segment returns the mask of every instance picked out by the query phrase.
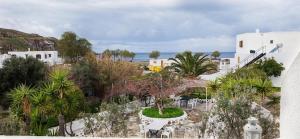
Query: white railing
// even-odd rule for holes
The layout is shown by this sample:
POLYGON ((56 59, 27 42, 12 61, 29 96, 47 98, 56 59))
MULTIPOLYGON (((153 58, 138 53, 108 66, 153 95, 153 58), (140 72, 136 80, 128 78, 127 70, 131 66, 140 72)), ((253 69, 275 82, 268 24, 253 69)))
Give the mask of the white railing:
POLYGON ((266 46, 263 46, 258 49, 254 51, 256 52, 254 53, 252 53, 241 61, 236 65, 234 67, 233 66, 231 70, 234 71, 239 68, 243 67, 256 58, 262 54, 265 54, 266 52, 266 46))
POLYGON ((279 48, 282 48, 283 47, 282 43, 279 44, 277 44, 275 48, 274 48, 268 53, 273 53, 278 50, 279 53, 279 48))

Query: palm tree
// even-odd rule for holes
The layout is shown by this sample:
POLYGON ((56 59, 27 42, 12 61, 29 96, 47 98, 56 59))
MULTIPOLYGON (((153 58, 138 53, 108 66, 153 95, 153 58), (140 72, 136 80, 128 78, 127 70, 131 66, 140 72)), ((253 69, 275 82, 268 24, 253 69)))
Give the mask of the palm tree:
POLYGON ((266 96, 271 95, 269 94, 273 93, 273 89, 272 82, 268 79, 257 79, 255 83, 254 82, 254 86, 257 90, 257 94, 260 95, 261 99, 261 105, 263 105, 263 100, 264 100, 266 96))
POLYGON ((84 108, 84 96, 82 92, 74 83, 74 82, 68 79, 69 75, 68 71, 64 69, 55 69, 50 75, 50 81, 49 83, 44 85, 43 90, 48 96, 47 101, 51 104, 46 108, 53 112, 53 114, 57 115, 58 120, 59 124, 59 135, 64 137, 65 133, 66 133, 72 136, 74 136, 74 134, 71 127, 72 127, 72 122, 71 122, 70 127, 70 131, 69 133, 66 129, 65 119, 66 120, 70 121, 74 120, 78 115, 84 108))
POLYGON ((102 57, 106 57, 104 56, 108 57, 111 57, 112 55, 112 51, 108 49, 104 50, 102 53, 102 57))
POLYGON ((113 57, 113 61, 115 61, 115 60, 120 58, 120 56, 121 50, 119 49, 115 49, 117 50, 112 50, 111 53, 113 57))
POLYGON ((238 94, 237 95, 237 91, 234 90, 237 90, 237 86, 239 83, 238 81, 232 78, 227 78, 227 79, 224 83, 223 81, 220 87, 222 91, 226 97, 235 99, 238 94))
POLYGON ((72 121, 76 119, 74 118, 77 118, 79 113, 83 110, 85 105, 84 104, 84 96, 80 89, 76 87, 75 87, 70 91, 68 92, 68 96, 66 98, 66 104, 65 111, 66 115, 65 116, 68 121, 71 121, 69 125, 69 132, 67 129, 65 124, 65 130, 68 135, 73 136, 75 135, 72 129, 72 121))
POLYGON ((192 54, 192 52, 188 51, 185 52, 177 54, 175 58, 171 58, 169 59, 175 62, 171 64, 171 67, 177 72, 181 74, 186 77, 196 77, 206 72, 216 70, 218 66, 209 61, 208 55, 203 54, 205 53, 200 53, 192 54))
POLYGON ((130 54, 131 62, 132 62, 136 54, 134 52, 130 52, 130 54))
POLYGON ((74 83, 68 79, 69 72, 67 70, 63 69, 55 69, 50 75, 50 84, 46 87, 50 87, 45 89, 48 91, 51 91, 48 93, 51 93, 52 99, 54 106, 54 107, 58 114, 59 130, 59 135, 64 136, 65 136, 65 119, 64 112, 66 107, 66 103, 65 102, 69 92, 74 88, 74 83))
POLYGON ((31 119, 30 117, 32 109, 32 104, 31 102, 32 96, 35 91, 36 90, 32 88, 24 85, 23 83, 22 85, 21 85, 14 89, 10 92, 9 96, 12 100, 11 106, 11 111, 17 115, 18 117, 22 118, 25 123, 25 133, 29 134, 30 132, 30 125, 31 119))
POLYGON ((280 96, 276 95, 270 95, 272 96, 268 96, 269 101, 266 103, 266 106, 269 108, 273 109, 274 114, 277 116, 279 116, 280 112, 280 96))
POLYGON ((49 110, 51 109, 51 104, 50 106, 47 100, 47 93, 40 90, 33 93, 31 101, 33 106, 32 108, 31 117, 31 125, 32 125, 31 129, 33 134, 38 136, 47 135, 48 131, 48 127, 47 124, 43 123, 42 121, 46 119, 49 114, 51 114, 49 110))
POLYGON ((209 81, 208 85, 208 89, 213 93, 211 94, 216 94, 220 88, 221 87, 221 83, 219 79, 216 79, 212 81, 209 81))

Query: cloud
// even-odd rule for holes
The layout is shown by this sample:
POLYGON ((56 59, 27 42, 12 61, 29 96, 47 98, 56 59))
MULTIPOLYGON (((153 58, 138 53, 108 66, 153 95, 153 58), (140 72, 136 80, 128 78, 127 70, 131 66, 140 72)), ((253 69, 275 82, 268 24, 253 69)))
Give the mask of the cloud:
POLYGON ((106 48, 114 48, 127 49, 140 52, 149 51, 156 49, 162 51, 182 51, 188 49, 195 51, 209 51, 213 50, 230 51, 234 51, 235 35, 246 32, 254 32, 255 28, 259 28, 263 31, 299 31, 300 27, 300 16, 298 12, 300 5, 298 2, 291 0, 246 0, 242 1, 238 0, 141 0, 37 0, 0 0, 0 27, 16 29, 22 31, 50 36, 59 37, 65 31, 74 31, 80 36, 92 40, 94 50, 101 51, 106 48))

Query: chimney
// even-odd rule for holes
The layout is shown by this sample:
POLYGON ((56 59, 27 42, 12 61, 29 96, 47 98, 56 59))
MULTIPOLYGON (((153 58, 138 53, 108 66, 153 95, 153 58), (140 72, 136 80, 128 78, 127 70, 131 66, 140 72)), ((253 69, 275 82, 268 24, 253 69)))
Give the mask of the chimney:
POLYGON ((258 29, 256 29, 256 33, 260 33, 260 30, 258 29))

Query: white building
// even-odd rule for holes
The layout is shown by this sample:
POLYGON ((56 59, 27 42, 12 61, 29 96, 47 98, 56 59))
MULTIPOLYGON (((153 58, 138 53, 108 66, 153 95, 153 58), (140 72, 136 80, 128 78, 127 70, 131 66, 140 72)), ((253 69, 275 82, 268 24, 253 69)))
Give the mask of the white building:
POLYGON ((4 61, 9 58, 14 57, 21 57, 25 58, 30 56, 38 59, 50 65, 60 64, 62 63, 62 59, 58 57, 58 52, 56 51, 33 51, 27 50, 29 51, 11 51, 6 54, 4 54, 0 55, 0 68, 1 68, 4 61))
POLYGON ((173 61, 168 59, 150 59, 149 62, 149 66, 148 66, 151 71, 159 71, 164 68, 168 66, 172 66, 171 65, 173 61))
MULTIPOLYGON (((236 47, 235 45, 236 51, 234 59, 228 58, 230 61, 228 65, 224 64, 224 62, 220 62, 220 72, 225 72, 224 69, 228 72, 228 66, 230 70, 234 70, 238 68, 252 63, 261 58, 265 57, 269 58, 274 57, 276 61, 282 63, 286 69, 290 69, 289 68, 300 50, 299 44, 300 42, 300 32, 274 32, 262 33, 258 31, 254 33, 246 33, 237 35, 236 42, 236 47)), ((274 84, 277 86, 282 86, 282 83, 279 78, 273 78, 274 84)), ((286 70, 282 72, 283 76, 287 70, 286 70)), ((205 80, 209 75, 204 77, 205 80)))
POLYGON ((150 59, 149 62, 149 66, 155 66, 162 67, 171 66, 172 60, 166 59, 150 59))
MULTIPOLYGON (((299 138, 300 132, 300 90, 300 32, 272 32, 262 33, 258 31, 254 33, 246 33, 237 35, 236 42, 236 53, 234 59, 230 59, 230 62, 237 63, 234 65, 229 64, 231 72, 240 67, 242 67, 252 63, 264 57, 269 58, 273 57, 277 61, 283 64, 285 68, 280 77, 275 78, 273 76, 272 81, 275 86, 282 87, 281 98, 280 131, 280 138, 287 139, 292 139, 299 138)), ((221 68, 221 72, 211 75, 200 76, 201 78, 211 80, 226 74, 225 68, 221 68)))
POLYGON ((236 65, 235 58, 221 58, 220 61, 219 70, 228 72, 231 71, 232 67, 234 67, 236 65))

